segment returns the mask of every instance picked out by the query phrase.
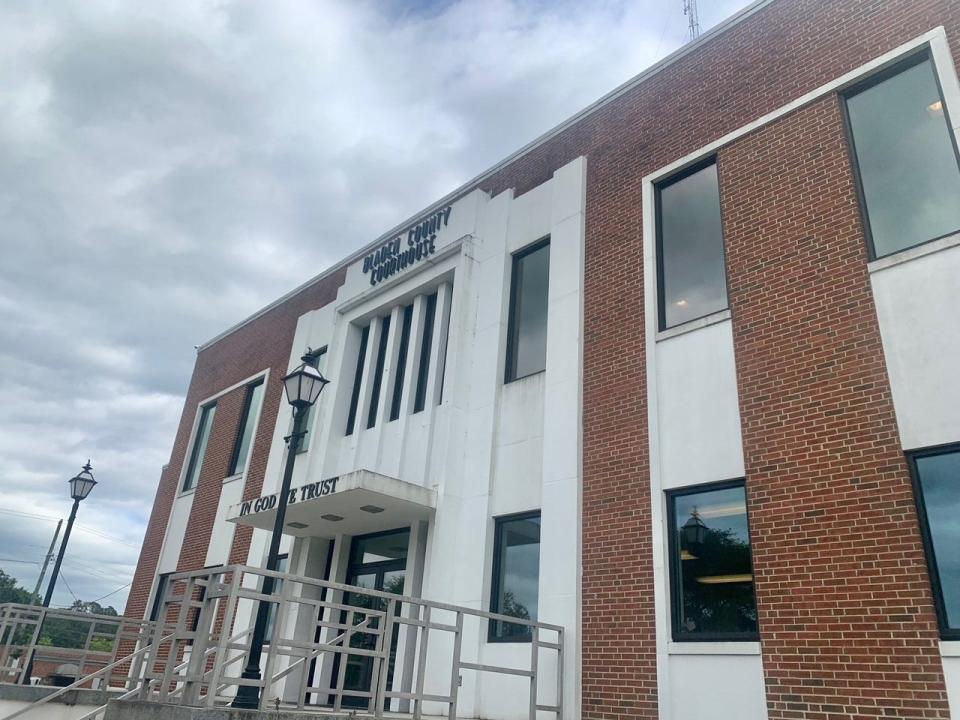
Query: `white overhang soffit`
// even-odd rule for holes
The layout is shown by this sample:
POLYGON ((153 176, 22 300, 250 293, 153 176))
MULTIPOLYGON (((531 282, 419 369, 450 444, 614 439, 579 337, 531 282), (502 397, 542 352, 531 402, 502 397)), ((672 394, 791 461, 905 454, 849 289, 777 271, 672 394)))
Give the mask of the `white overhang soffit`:
POLYGON ((197 352, 204 350, 294 296, 373 251, 389 239, 415 223, 419 219, 455 201, 507 166, 526 155, 594 112, 600 109, 697 49, 712 41, 725 32, 776 0, 755 0, 755 1, 701 35, 698 39, 683 46, 537 138, 419 212, 399 224, 350 255, 241 321, 197 347, 197 352))
MULTIPOLYGON (((306 537, 332 537, 339 533, 354 535, 407 526, 417 521, 429 519, 436 506, 436 493, 426 488, 367 470, 358 470, 341 476, 312 482, 291 489, 285 520, 284 534, 306 537)), ((267 530, 273 530, 279 499, 278 493, 271 493, 256 499, 235 504, 230 507, 227 514, 227 521, 267 530)))

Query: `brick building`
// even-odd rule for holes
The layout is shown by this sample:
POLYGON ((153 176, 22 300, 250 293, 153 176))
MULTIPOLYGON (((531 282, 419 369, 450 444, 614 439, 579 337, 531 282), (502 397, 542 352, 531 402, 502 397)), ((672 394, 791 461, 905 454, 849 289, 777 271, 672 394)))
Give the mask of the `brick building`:
MULTIPOLYGON (((337 265, 201 347, 169 464, 163 471, 126 615, 150 617, 169 573, 231 563, 262 564, 273 515, 268 500, 278 486, 290 416, 277 380, 305 356, 333 381, 308 420, 307 446, 294 471, 301 502, 291 507, 285 549, 289 571, 529 616, 566 627, 565 716, 588 718, 941 718, 960 713, 960 385, 957 381, 960 333, 954 311, 960 291, 960 83, 960 3, 955 0, 761 0, 337 265)), ((465 711, 479 717, 506 717, 504 685, 465 680, 465 711)), ((471 639, 481 657, 509 662, 530 638, 492 622, 488 633, 471 639)))

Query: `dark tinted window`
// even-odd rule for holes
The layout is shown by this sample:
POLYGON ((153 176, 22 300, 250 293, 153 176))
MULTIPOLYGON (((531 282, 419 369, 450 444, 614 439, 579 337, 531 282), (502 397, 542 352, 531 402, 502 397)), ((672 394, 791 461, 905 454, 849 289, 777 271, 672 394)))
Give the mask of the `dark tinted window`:
POLYGON ((409 528, 395 531, 355 537, 351 545, 351 565, 365 564, 381 562, 403 560, 407 558, 409 542, 409 528))
MULTIPOLYGON (((492 593, 490 611, 529 620, 537 620, 539 571, 540 513, 496 519, 492 593)), ((531 627, 492 620, 489 624, 489 639, 493 641, 529 641, 531 637, 531 627)))
POLYGON ((913 457, 922 521, 925 531, 928 559, 936 597, 941 631, 944 636, 950 639, 960 639, 960 526, 960 447, 954 447, 929 454, 921 454, 913 457))
POLYGON ((845 99, 856 163, 874 255, 881 257, 960 230, 960 168, 942 96, 930 60, 922 55, 919 62, 884 75, 864 89, 856 90, 845 99))
POLYGON ((375 427, 376 422, 381 390, 383 383, 383 375, 391 321, 389 314, 381 319, 381 324, 379 340, 375 362, 374 374, 372 383, 370 404, 368 409, 367 428, 375 427))
POLYGON ((757 618, 745 492, 743 484, 691 491, 679 491, 669 494, 670 542, 673 602, 673 634, 675 640, 754 639, 757 632, 757 618))
POLYGON ((506 370, 505 382, 522 378, 545 370, 546 358, 550 244, 546 242, 538 244, 513 256, 506 370))
POLYGON ((370 325, 362 328, 360 344, 357 357, 355 372, 347 423, 346 435, 350 435, 354 432, 364 368, 370 325))
POLYGON ((198 426, 192 449, 184 482, 183 490, 189 490, 195 487, 199 479, 214 419, 216 407, 216 403, 205 406, 201 410, 201 415, 198 422, 198 426))
POLYGON ((679 178, 668 181, 657 187, 658 260, 660 303, 660 329, 666 329, 723 310, 728 307, 719 190, 716 164, 712 163, 679 178))
POLYGON ((264 390, 264 384, 262 380, 247 387, 244 408, 232 458, 229 475, 235 475, 244 471, 253 441, 253 432, 262 402, 264 390))
POLYGON ((173 573, 163 573, 158 576, 157 585, 149 619, 151 621, 155 621, 159 619, 160 612, 167 587, 169 576, 173 573))
POLYGON ((434 293, 427 297, 425 310, 421 349, 414 408, 415 413, 424 410, 426 403, 427 386, 429 377, 430 357, 433 341, 435 319, 436 315, 437 293, 434 293))
POLYGON ((413 305, 409 305, 403 308, 400 344, 398 351, 397 364, 391 403, 390 420, 395 420, 399 418, 405 377, 413 312, 413 305))

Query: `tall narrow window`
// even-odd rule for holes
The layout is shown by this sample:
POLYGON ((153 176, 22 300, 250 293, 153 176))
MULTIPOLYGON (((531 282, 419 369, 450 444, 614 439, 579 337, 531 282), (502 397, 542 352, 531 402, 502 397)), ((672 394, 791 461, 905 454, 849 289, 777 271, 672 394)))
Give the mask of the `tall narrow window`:
MULTIPOLYGON (((265 629, 264 642, 268 644, 272 641, 279 604, 272 602, 268 606, 266 627, 265 629)), ((278 556, 277 565, 277 572, 284 573, 288 573, 289 563, 289 554, 283 554, 278 556)), ((273 586, 273 595, 279 597, 283 584, 283 579, 275 579, 273 586)))
MULTIPOLYGON (((528 620, 537 620, 539 569, 540 527, 540 512, 497 518, 495 528, 493 578, 490 612, 528 620)), ((489 641, 514 642, 531 641, 531 626, 514 624, 501 621, 491 621, 488 625, 488 637, 489 641)))
MULTIPOLYGON (((301 418, 300 426, 294 429, 295 433, 301 431, 305 433, 298 446, 297 453, 302 453, 307 451, 309 445, 313 420, 316 404, 307 407, 301 418)), ((327 350, 326 346, 314 351, 312 351, 303 356, 304 362, 324 373, 327 350)))
POLYGON ((400 414, 408 353, 413 311, 413 305, 408 305, 403 308, 400 346, 398 350, 397 369, 395 375, 389 419, 392 421, 398 419, 400 414))
POLYGON ((264 383, 262 379, 257 382, 248 386, 244 403, 244 407, 231 461, 229 476, 241 473, 245 470, 253 441, 253 432, 262 402, 264 387, 264 383))
POLYGON ((383 377, 391 320, 391 316, 387 315, 381 319, 381 328, 375 364, 371 396, 366 427, 371 429, 376 423, 381 390, 383 382, 383 377))
POLYGON ((354 431, 355 427, 362 381, 370 327, 369 325, 362 329, 360 345, 358 352, 354 380, 349 408, 346 435, 352 435, 354 431))
POLYGON ((657 186, 656 193, 657 246, 660 329, 665 329, 724 310, 728 307, 718 176, 715 160, 706 165, 699 165, 657 186))
POLYGON ((546 366, 546 352, 550 249, 549 240, 545 240, 513 255, 509 315, 505 383, 544 371, 546 366))
POLYGON ((196 434, 191 452, 183 486, 184 491, 194 489, 199 479, 214 418, 216 407, 215 402, 201 408, 201 413, 196 434))
POLYGON ((744 481, 680 490, 669 493, 669 531, 673 604, 672 623, 674 641, 734 640, 756 640, 758 629, 744 481))
POLYGON ((944 640, 960 640, 960 555, 956 552, 960 544, 960 448, 960 444, 914 453, 910 457, 921 524, 941 636, 944 640))
POLYGON ((929 55, 923 53, 855 87, 847 93, 845 103, 866 227, 873 257, 882 257, 960 231, 960 164, 943 97, 929 55))
POLYGON ((169 578, 172 573, 161 573, 158 577, 154 598, 149 618, 150 622, 158 620, 167 588, 169 578))
POLYGON ((419 365, 414 408, 414 413, 423 411, 426 405, 427 387, 429 377, 430 361, 433 340, 437 301, 437 294, 436 292, 427 297, 426 304, 419 365))

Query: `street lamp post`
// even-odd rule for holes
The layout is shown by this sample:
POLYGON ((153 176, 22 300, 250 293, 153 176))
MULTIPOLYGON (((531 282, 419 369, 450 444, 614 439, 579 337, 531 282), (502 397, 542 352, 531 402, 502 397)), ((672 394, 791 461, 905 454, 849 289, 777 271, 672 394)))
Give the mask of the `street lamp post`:
MULTIPOLYGON (((89 459, 80 472, 68 481, 73 504, 66 528, 43 601, 42 606, 46 608, 50 606, 62 563, 80 502, 86 498, 97 483, 91 472, 92 468, 89 459)), ((33 653, 31 652, 22 677, 22 684, 30 684, 33 664, 33 653)))
MULTIPOLYGON (((328 380, 304 359, 303 363, 283 379, 287 401, 293 408, 293 431, 285 439, 287 443, 287 456, 279 496, 277 509, 266 566, 269 571, 277 571, 279 553, 295 460, 300 443, 306 431, 300 426, 308 409, 316 402, 328 380)), ((258 606, 254 629, 246 665, 241 675, 242 679, 261 681, 260 663, 271 602, 261 599, 258 606)), ((260 687, 256 685, 240 685, 232 705, 236 709, 258 709, 260 701, 260 687)), ((263 581, 262 594, 268 596, 272 594, 274 586, 274 577, 266 576, 263 581)))
POLYGON ((78 475, 69 480, 71 496, 74 501, 63 538, 43 602, 43 607, 49 607, 55 587, 80 502, 88 496, 93 488, 97 484, 91 473, 92 468, 88 460, 78 475))

